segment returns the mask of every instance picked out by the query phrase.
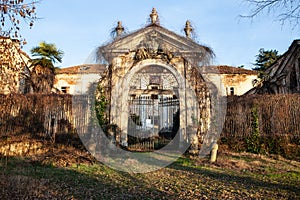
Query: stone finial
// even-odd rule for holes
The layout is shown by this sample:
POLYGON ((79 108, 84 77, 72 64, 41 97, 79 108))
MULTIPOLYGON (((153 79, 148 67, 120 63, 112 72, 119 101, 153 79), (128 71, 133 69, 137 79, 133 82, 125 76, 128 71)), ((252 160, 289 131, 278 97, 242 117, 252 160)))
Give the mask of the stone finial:
POLYGON ((191 33, 193 30, 192 26, 191 25, 190 21, 187 20, 186 23, 184 30, 187 38, 191 38, 191 33))
POLYGON ((158 16, 157 12, 155 8, 153 8, 151 14, 150 15, 151 23, 154 24, 158 23, 158 16))
POLYGON ((118 21, 118 24, 116 28, 115 29, 117 36, 120 36, 124 31, 124 27, 122 26, 122 22, 120 21, 118 21))

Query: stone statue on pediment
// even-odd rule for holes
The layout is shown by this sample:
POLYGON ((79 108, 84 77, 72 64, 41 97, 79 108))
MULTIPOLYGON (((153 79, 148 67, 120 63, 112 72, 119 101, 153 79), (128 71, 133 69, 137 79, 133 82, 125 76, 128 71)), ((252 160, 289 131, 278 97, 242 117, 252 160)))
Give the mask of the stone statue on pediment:
POLYGON ((150 55, 146 48, 142 47, 142 48, 137 49, 135 56, 135 60, 140 60, 149 59, 150 57, 150 55))

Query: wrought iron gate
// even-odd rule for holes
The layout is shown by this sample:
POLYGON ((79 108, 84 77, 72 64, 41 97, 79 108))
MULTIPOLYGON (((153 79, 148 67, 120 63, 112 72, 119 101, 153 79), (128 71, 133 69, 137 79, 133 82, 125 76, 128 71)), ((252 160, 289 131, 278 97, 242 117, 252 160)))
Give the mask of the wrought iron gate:
POLYGON ((160 148, 165 143, 172 139, 172 136, 177 133, 179 126, 179 101, 176 97, 160 95, 153 95, 141 95, 137 97, 134 97, 129 100, 129 108, 128 131, 128 146, 130 150, 134 150, 149 151, 160 148))

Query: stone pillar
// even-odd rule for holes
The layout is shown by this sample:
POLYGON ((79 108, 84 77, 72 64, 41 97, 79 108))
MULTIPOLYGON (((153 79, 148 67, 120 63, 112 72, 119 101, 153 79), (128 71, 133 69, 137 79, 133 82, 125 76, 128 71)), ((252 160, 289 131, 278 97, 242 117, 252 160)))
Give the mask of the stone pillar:
POLYGON ((196 155, 200 152, 198 152, 199 142, 197 134, 197 128, 195 127, 189 126, 188 128, 188 132, 187 134, 189 135, 189 139, 191 144, 189 152, 191 154, 196 155))
POLYGON ((213 143, 212 146, 211 153, 210 162, 212 162, 212 163, 216 161, 217 157, 218 144, 217 143, 213 143))

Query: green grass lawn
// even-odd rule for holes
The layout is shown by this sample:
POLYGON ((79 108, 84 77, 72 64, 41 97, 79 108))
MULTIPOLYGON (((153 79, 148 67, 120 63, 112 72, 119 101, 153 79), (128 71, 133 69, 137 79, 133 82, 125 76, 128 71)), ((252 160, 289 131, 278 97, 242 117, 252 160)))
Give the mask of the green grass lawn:
POLYGON ((272 158, 264 156, 242 153, 223 153, 219 155, 217 162, 213 164, 209 163, 207 159, 181 157, 174 163, 165 168, 153 172, 138 174, 122 172, 111 169, 100 163, 83 164, 77 163, 72 164, 66 167, 60 167, 50 163, 46 164, 42 164, 38 162, 32 162, 27 158, 14 157, 6 158, 4 157, 0 158, 0 193, 1 199, 224 199, 228 198, 239 199, 300 199, 300 163, 295 161, 288 160, 281 158, 272 158))

